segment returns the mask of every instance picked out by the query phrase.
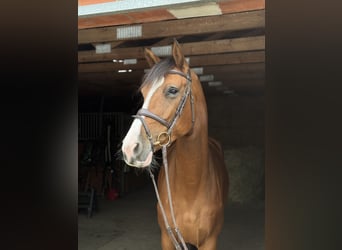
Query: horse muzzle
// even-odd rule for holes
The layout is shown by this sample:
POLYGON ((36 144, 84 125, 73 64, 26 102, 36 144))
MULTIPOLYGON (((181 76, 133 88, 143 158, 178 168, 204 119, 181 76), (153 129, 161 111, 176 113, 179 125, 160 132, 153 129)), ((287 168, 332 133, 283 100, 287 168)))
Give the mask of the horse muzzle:
POLYGON ((143 144, 139 142, 135 142, 137 143, 123 143, 123 144, 121 149, 123 154, 123 158, 126 164, 133 167, 142 168, 147 167, 151 164, 153 156, 153 151, 150 150, 146 150, 143 144))

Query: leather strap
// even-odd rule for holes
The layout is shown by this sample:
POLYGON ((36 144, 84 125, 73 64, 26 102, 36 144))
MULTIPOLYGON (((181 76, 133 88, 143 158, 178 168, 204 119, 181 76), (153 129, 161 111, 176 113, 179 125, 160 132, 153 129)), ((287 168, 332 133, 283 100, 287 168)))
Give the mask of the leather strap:
POLYGON ((153 119, 157 121, 163 125, 168 128, 170 127, 170 123, 157 115, 156 115, 148 110, 143 108, 141 108, 137 113, 138 116, 145 116, 153 119))

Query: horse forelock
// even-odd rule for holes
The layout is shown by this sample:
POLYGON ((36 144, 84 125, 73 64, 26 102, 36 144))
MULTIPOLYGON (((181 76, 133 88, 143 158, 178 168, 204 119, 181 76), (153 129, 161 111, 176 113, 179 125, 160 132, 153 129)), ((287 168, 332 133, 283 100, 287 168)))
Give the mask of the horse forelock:
POLYGON ((171 57, 162 60, 153 66, 149 71, 149 72, 144 75, 142 85, 140 86, 140 90, 145 86, 152 84, 163 77, 164 77, 167 72, 175 67, 175 62, 173 58, 171 57))

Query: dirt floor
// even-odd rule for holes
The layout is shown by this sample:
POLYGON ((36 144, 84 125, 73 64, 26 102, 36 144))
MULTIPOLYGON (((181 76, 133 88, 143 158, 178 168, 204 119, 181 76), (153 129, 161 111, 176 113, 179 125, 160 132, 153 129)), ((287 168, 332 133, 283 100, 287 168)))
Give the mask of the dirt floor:
MULTIPOLYGON (((131 250, 135 249, 144 250, 160 250, 160 232, 156 216, 156 199, 152 184, 144 186, 141 190, 132 192, 114 201, 110 201, 100 197, 98 199, 98 211, 93 213, 92 217, 88 218, 86 212, 80 211, 78 217, 78 250, 131 250)), ((225 210, 225 219, 224 226, 218 241, 218 250, 264 250, 264 207, 260 205, 256 206, 239 206, 229 204, 225 210)))

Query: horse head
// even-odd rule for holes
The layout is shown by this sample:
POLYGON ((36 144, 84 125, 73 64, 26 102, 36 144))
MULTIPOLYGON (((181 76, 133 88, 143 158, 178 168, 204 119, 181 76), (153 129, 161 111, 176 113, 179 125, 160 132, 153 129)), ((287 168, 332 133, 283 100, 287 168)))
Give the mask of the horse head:
POLYGON ((188 134, 192 129, 194 121, 194 114, 193 99, 191 90, 192 82, 194 78, 198 79, 194 73, 192 77, 189 65, 185 58, 177 41, 175 40, 172 46, 172 56, 162 60, 149 49, 145 49, 145 56, 147 61, 151 68, 149 72, 144 77, 140 90, 144 99, 142 107, 135 116, 134 120, 122 143, 122 149, 124 160, 128 165, 140 168, 150 166, 153 158, 153 153, 164 146, 168 146, 174 142, 178 138, 188 134))

